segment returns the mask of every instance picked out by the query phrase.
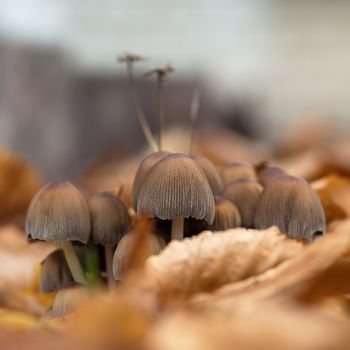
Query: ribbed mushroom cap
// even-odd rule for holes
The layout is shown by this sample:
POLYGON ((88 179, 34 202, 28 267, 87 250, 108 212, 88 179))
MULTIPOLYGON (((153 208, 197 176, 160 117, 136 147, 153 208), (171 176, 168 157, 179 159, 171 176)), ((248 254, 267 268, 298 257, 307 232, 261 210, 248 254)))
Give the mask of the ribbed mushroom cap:
POLYGON ((239 211, 237 207, 229 200, 222 197, 215 196, 215 215, 214 220, 212 226, 212 230, 216 231, 220 231, 225 230, 229 228, 233 228, 241 226, 241 219, 239 211))
POLYGON ((186 218, 191 217, 199 220, 203 219, 211 224, 214 218, 215 208, 213 193, 205 176, 203 171, 199 168, 194 160, 189 157, 182 154, 170 154, 152 167, 141 188, 137 203, 137 210, 138 214, 152 217, 157 217, 163 220, 171 220, 175 218, 186 218))
POLYGON ((91 297, 91 292, 85 287, 77 286, 72 287, 60 290, 56 295, 53 301, 52 309, 52 313, 51 313, 54 318, 62 317, 75 311, 80 307, 89 302, 91 297))
POLYGON ((102 193, 96 194, 91 197, 88 202, 91 218, 91 242, 95 244, 115 246, 126 232, 130 229, 130 218, 127 207, 121 198, 110 193, 104 192, 102 193))
POLYGON ((228 185, 229 183, 243 178, 253 180, 257 180, 255 170, 253 166, 247 163, 243 162, 233 162, 224 166, 221 171, 221 175, 224 185, 228 185))
POLYGON ((277 167, 271 166, 265 166, 258 174, 258 180, 262 185, 264 187, 272 180, 273 180, 282 175, 286 175, 286 173, 281 169, 277 167))
POLYGON ((262 186, 257 182, 253 180, 245 179, 241 179, 232 182, 225 188, 223 196, 233 202, 237 207, 241 216, 242 224, 243 227, 250 228, 254 227, 254 219, 255 213, 261 194, 263 190, 262 186))
POLYGON ((190 157, 195 160, 198 166, 201 168, 205 175, 213 192, 214 195, 220 195, 223 189, 223 183, 219 173, 214 165, 210 160, 205 157, 196 155, 190 157))
POLYGON ((169 152, 163 151, 160 151, 152 153, 143 159, 139 166, 134 179, 132 191, 132 204, 135 210, 137 207, 137 200, 141 186, 142 185, 145 178, 149 171, 153 166, 155 164, 159 161, 171 153, 169 152))
MULTIPOLYGON (((133 231, 128 233, 122 238, 118 244, 113 257, 113 275, 116 280, 121 280, 125 265, 131 252, 133 248, 135 243, 136 233, 133 231)), ((148 251, 153 255, 158 254, 166 245, 164 239, 158 235, 153 234, 152 232, 147 235, 148 251)))
POLYGON ((26 233, 29 238, 50 241, 63 241, 67 240, 74 241, 79 241, 85 243, 89 242, 90 232, 90 216, 87 202, 78 189, 68 182, 60 182, 56 183, 50 183, 41 189, 32 200, 27 213, 26 220, 26 233))
POLYGON ((316 236, 325 233, 326 229, 324 210, 317 195, 308 183, 303 179, 287 175, 279 176, 272 181, 265 187, 260 199, 256 212, 254 221, 256 228, 263 229, 275 225, 282 231, 292 238, 301 239, 307 242, 312 242, 316 236))
POLYGON ((75 283, 71 273, 61 250, 56 250, 48 255, 41 263, 40 280, 39 285, 40 291, 44 293, 47 292, 57 291, 66 287, 73 286, 75 283))

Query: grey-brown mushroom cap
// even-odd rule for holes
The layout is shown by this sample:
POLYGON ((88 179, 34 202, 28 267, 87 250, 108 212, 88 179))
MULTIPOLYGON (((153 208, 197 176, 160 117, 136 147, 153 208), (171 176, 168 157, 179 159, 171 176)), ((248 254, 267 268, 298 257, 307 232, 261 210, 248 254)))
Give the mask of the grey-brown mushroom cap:
POLYGON ((145 178, 149 171, 153 166, 155 164, 159 161, 165 157, 170 154, 170 152, 164 151, 160 151, 152 153, 151 154, 144 158, 140 164, 136 173, 135 176, 132 189, 132 204, 134 209, 138 208, 137 207, 137 200, 141 186, 142 185, 145 178))
POLYGON ((224 190, 223 196, 233 202, 237 207, 240 213, 243 227, 252 228, 254 227, 254 221, 255 213, 263 188, 259 183, 253 180, 247 179, 242 179, 231 182, 224 190))
POLYGON ((166 157, 154 165, 149 172, 141 188, 137 203, 137 211, 140 216, 157 217, 163 220, 171 220, 177 218, 187 218, 191 217, 198 220, 204 219, 210 224, 213 222, 215 211, 214 197, 204 172, 199 168, 194 160, 189 157, 182 154, 171 154, 166 157))
POLYGON ((220 195, 223 189, 223 183, 220 175, 218 171, 214 165, 210 160, 205 157, 196 155, 191 156, 191 158, 195 160, 197 164, 202 170, 205 174, 212 190, 214 195, 220 195))
POLYGON ((278 178, 280 176, 288 175, 283 171, 283 170, 277 167, 273 166, 265 166, 258 174, 258 180, 262 185, 264 187, 271 181, 278 178))
POLYGON ((56 250, 48 255, 41 263, 40 279, 39 284, 39 288, 42 293, 55 291, 71 286, 75 284, 74 280, 61 250, 56 250))
MULTIPOLYGON (((125 265, 133 248, 135 243, 136 233, 135 231, 131 231, 122 238, 118 244, 114 253, 113 260, 113 275, 116 280, 121 280, 125 265)), ((158 254, 166 245, 165 241, 161 236, 151 233, 147 235, 147 241, 149 253, 153 255, 158 254)))
POLYGON ((254 167, 250 164, 249 164, 245 162, 237 161, 225 165, 221 170, 221 175, 224 185, 227 185, 232 182, 243 178, 253 180, 257 180, 257 179, 254 167))
POLYGON ((88 205, 90 210, 91 220, 91 235, 90 239, 92 243, 97 244, 115 246, 130 228, 130 218, 127 207, 121 198, 110 193, 104 192, 92 196, 88 201, 88 205))
POLYGON ((49 241, 79 241, 85 243, 89 241, 91 225, 90 224, 90 215, 87 202, 78 189, 68 182, 59 182, 57 183, 51 183, 42 188, 35 196, 32 200, 29 207, 26 218, 26 234, 29 238, 49 241))
POLYGON ((315 237, 326 232, 326 222, 323 208, 320 199, 310 185, 303 179, 287 175, 280 176, 272 181, 265 187, 260 199, 256 212, 254 221, 256 228, 263 229, 274 225, 284 232, 290 237, 303 240, 307 242, 312 242, 315 237))
POLYGON ((233 228, 241 226, 241 217, 238 208, 229 200, 222 197, 216 196, 215 199, 215 215, 213 223, 211 226, 213 231, 220 231, 225 230, 229 228, 233 228))

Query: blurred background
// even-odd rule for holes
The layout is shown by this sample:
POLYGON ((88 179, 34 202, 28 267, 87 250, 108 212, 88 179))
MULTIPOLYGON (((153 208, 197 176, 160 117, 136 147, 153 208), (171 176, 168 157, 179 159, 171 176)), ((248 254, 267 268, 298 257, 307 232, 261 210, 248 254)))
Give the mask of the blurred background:
POLYGON ((0 0, 0 143, 21 155, 40 170, 47 181, 73 177, 83 169, 89 167, 101 154, 120 157, 137 152, 146 144, 138 124, 125 79, 125 67, 117 63, 116 57, 126 51, 141 54, 150 59, 136 68, 139 97, 155 131, 156 124, 154 79, 142 75, 148 69, 170 61, 176 70, 166 82, 166 112, 168 125, 181 124, 188 128, 188 113, 193 89, 199 85, 202 95, 198 125, 222 125, 253 139, 272 141, 292 129, 294 124, 309 119, 319 121, 328 120, 331 125, 345 131, 349 128, 348 118, 350 82, 350 2, 346 0, 323 1, 233 0, 202 1, 196 0, 116 0, 0 0))

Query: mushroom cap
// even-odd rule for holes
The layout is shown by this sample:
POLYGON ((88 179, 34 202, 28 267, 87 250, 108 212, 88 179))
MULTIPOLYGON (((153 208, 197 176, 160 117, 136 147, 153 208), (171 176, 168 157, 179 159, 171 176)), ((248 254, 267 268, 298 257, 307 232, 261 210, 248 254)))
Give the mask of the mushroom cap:
MULTIPOLYGON (((136 231, 131 231, 122 238, 118 244, 113 257, 113 273, 115 280, 121 280, 125 265, 132 250, 134 246, 136 237, 136 231)), ((149 252, 153 255, 158 254, 166 245, 164 239, 158 235, 151 233, 147 233, 147 240, 149 252)))
POLYGON ((134 209, 138 208, 137 207, 137 200, 140 190, 141 187, 149 171, 153 166, 155 164, 159 161, 165 157, 170 154, 170 152, 164 151, 159 151, 157 152, 151 153, 151 154, 144 158, 140 164, 136 173, 135 176, 132 189, 132 204, 134 209))
POLYGON ((29 238, 50 241, 62 241, 69 240, 82 242, 86 244, 89 240, 90 234, 90 216, 87 202, 78 189, 68 182, 59 182, 55 183, 51 183, 43 187, 35 196, 32 200, 27 213, 26 220, 26 233, 29 238))
POLYGON ((197 164, 202 170, 204 172, 207 179, 212 190, 214 195, 220 195, 223 189, 223 184, 222 180, 218 171, 214 165, 210 160, 205 157, 196 155, 194 155, 190 157, 197 162, 197 164))
POLYGON ((189 157, 182 154, 170 154, 153 166, 149 172, 141 188, 137 203, 137 210, 138 214, 151 217, 157 217, 163 220, 171 220, 175 218, 186 218, 191 217, 199 220, 203 219, 211 224, 213 222, 215 211, 214 197, 211 189, 203 171, 199 168, 194 160, 189 157))
POLYGON ((119 197, 107 192, 103 192, 93 195, 88 201, 88 205, 90 210, 91 220, 91 235, 90 239, 92 243, 97 244, 115 246, 126 232, 129 230, 131 222, 128 210, 123 200, 119 197))
POLYGON ((241 226, 241 217, 238 208, 229 200, 222 197, 216 196, 215 199, 215 215, 214 220, 212 226, 212 230, 216 231, 220 231, 225 230, 229 228, 233 228, 241 226))
POLYGON ((46 257, 41 263, 41 267, 39 287, 40 291, 44 293, 49 292, 56 291, 62 289, 66 287, 73 286, 75 283, 71 273, 64 257, 62 250, 55 250, 46 257))
POLYGON ((277 167, 273 166, 265 166, 258 174, 258 180, 262 185, 264 187, 272 180, 273 180, 282 175, 286 175, 286 173, 281 169, 277 167))
POLYGON ((319 198, 313 189, 304 179, 286 175, 281 175, 268 183, 261 196, 255 215, 255 227, 261 229, 275 225, 290 237, 303 240, 307 242, 312 242, 316 235, 322 234, 326 232, 325 216, 323 208, 319 198))
POLYGON ((243 178, 253 180, 257 180, 256 175, 254 167, 252 165, 245 162, 241 162, 237 161, 238 162, 233 162, 225 165, 222 169, 221 172, 221 176, 225 186, 232 182, 243 178))
POLYGON ((259 183, 253 180, 247 179, 241 179, 232 182, 225 188, 223 196, 233 202, 237 207, 240 213, 243 227, 251 228, 254 227, 254 219, 255 213, 263 188, 259 183))
POLYGON ((90 291, 86 287, 80 286, 75 286, 69 288, 61 289, 56 295, 53 301, 52 310, 52 316, 55 318, 62 317, 75 311, 83 305, 89 302, 91 298, 90 291))

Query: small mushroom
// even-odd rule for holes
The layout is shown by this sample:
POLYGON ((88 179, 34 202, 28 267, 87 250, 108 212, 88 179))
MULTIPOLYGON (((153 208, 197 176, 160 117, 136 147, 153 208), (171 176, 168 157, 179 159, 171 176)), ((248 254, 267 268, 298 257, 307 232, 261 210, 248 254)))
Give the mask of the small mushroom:
POLYGON ((53 301, 52 309, 50 314, 53 318, 57 318, 62 317, 75 311, 80 307, 81 307, 89 301, 91 297, 88 290, 85 287, 78 286, 62 289, 57 293, 53 301))
POLYGON ((200 220, 205 219, 210 225, 213 221, 215 212, 214 196, 203 171, 199 168, 194 160, 189 157, 182 154, 170 154, 155 164, 150 170, 140 190, 137 202, 137 211, 139 215, 149 217, 156 217, 163 220, 172 220, 172 239, 183 239, 184 219, 190 217, 200 220))
POLYGON ((310 185, 303 179, 284 174, 272 179, 267 184, 261 196, 255 215, 255 227, 261 229, 267 228, 274 225, 284 232, 290 237, 303 240, 307 242, 312 242, 316 237, 325 233, 326 229, 325 216, 323 208, 319 198, 310 185))
POLYGON ((41 189, 32 200, 27 213, 26 220, 26 234, 28 238, 50 241, 54 242, 63 250, 67 263, 76 282, 86 284, 86 279, 83 270, 75 252, 72 241, 79 241, 86 244, 89 240, 90 234, 90 216, 87 202, 78 189, 68 182, 50 183, 41 189))
POLYGON ((286 175, 286 173, 281 169, 277 167, 271 166, 265 166, 263 169, 258 172, 258 180, 262 185, 264 187, 271 181, 282 175, 286 175))
POLYGON ((231 228, 239 227, 241 224, 241 219, 239 211, 237 207, 229 200, 222 197, 216 196, 215 199, 215 215, 214 220, 212 226, 212 231, 218 231, 225 230, 231 228))
MULTIPOLYGON (((126 263, 133 248, 136 240, 136 231, 131 231, 122 238, 118 244, 114 254, 113 261, 113 273, 115 280, 122 281, 122 276, 126 263)), ((164 239, 158 235, 151 233, 147 233, 147 238, 148 250, 152 256, 153 255, 158 254, 166 245, 164 239)))
POLYGON ((153 166, 155 164, 159 161, 171 153, 169 152, 163 151, 160 151, 152 153, 143 159, 139 166, 134 179, 132 191, 132 204, 135 210, 137 206, 137 200, 140 190, 142 184, 149 171, 153 166))
POLYGON ((255 170, 253 166, 247 163, 243 162, 240 162, 236 161, 238 162, 233 162, 226 165, 222 168, 221 173, 222 179, 225 186, 234 181, 243 178, 253 180, 257 180, 255 170))
POLYGON ((210 160, 205 157, 196 155, 194 155, 190 157, 197 163, 198 167, 202 169, 202 170, 206 176, 214 195, 220 195, 223 189, 223 184, 219 173, 214 165, 210 160))
POLYGON ((88 202, 91 218, 92 225, 91 230, 91 239, 92 243, 102 245, 105 247, 105 254, 108 283, 109 287, 113 288, 115 284, 112 269, 112 264, 114 248, 130 228, 131 223, 127 207, 121 198, 110 193, 102 192, 91 197, 88 202))
POLYGON ((263 188, 259 183, 253 180, 247 179, 241 179, 232 182, 226 187, 224 191, 223 196, 231 201, 235 204, 238 209, 241 216, 242 226, 248 228, 254 228, 254 219, 255 213, 263 188))
POLYGON ((41 269, 39 287, 40 291, 43 293, 55 291, 74 285, 74 280, 64 257, 62 250, 58 249, 47 256, 41 263, 41 269))

